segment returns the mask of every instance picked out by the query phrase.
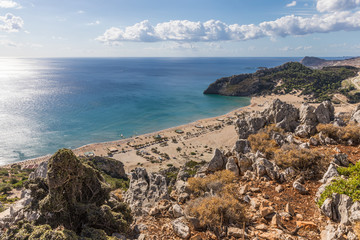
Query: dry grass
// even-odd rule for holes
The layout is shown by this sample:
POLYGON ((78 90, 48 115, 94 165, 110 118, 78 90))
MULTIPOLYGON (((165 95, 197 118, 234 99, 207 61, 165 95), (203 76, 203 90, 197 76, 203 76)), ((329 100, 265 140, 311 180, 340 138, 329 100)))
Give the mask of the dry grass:
POLYGON ((218 192, 222 190, 224 186, 231 183, 235 180, 236 176, 233 172, 226 170, 222 170, 224 171, 218 171, 213 174, 207 175, 206 177, 202 178, 195 177, 191 178, 188 179, 189 187, 190 190, 197 195, 198 195, 202 194, 211 190, 214 192, 218 192))
POLYGON ((360 239, 360 222, 356 222, 353 226, 353 229, 358 239, 360 239))
POLYGON ((213 231, 217 235, 223 231, 224 227, 230 224, 239 224, 245 221, 245 216, 243 207, 237 199, 233 195, 221 196, 216 195, 212 196, 203 198, 199 198, 189 203, 188 210, 190 215, 199 219, 201 227, 206 228, 213 231))
POLYGON ((322 174, 326 170, 325 167, 327 166, 328 158, 327 156, 315 150, 311 149, 300 149, 295 146, 289 146, 275 152, 274 159, 277 165, 283 168, 292 167, 296 170, 301 171, 308 178, 315 178, 322 174))
POLYGON ((322 133, 326 136, 331 138, 338 142, 347 143, 351 139, 352 143, 357 145, 360 144, 360 125, 352 123, 344 127, 338 127, 331 124, 320 124, 317 126, 317 130, 322 133))
POLYGON ((275 125, 269 125, 263 129, 258 132, 257 134, 253 134, 248 137, 249 143, 250 141, 251 148, 253 152, 259 151, 265 154, 266 158, 270 159, 274 157, 274 152, 278 150, 280 147, 277 143, 271 136, 275 133, 277 132, 283 134, 283 130, 279 128, 276 128, 275 125))

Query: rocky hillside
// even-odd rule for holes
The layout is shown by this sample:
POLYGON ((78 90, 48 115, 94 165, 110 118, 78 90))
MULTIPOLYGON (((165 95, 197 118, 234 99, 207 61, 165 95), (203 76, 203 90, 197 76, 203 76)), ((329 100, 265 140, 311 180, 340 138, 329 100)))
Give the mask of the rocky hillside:
POLYGON ((331 102, 326 101, 316 106, 305 104, 298 108, 275 99, 263 112, 244 112, 236 122, 235 127, 239 138, 231 150, 214 150, 212 159, 208 162, 189 161, 180 168, 170 167, 157 173, 150 173, 144 168, 137 168, 125 176, 121 163, 107 158, 77 159, 70 150, 63 149, 54 154, 50 161, 41 165, 29 178, 21 199, 0 214, 1 239, 223 239, 294 239, 320 239, 324 240, 343 239, 357 240, 360 236, 360 197, 359 182, 360 166, 359 160, 360 128, 360 106, 352 113, 335 113, 331 102), (120 178, 129 177, 129 188, 110 187, 107 175, 120 178))
POLYGON ((341 82, 348 78, 356 76, 358 69, 354 67, 342 66, 344 67, 327 67, 320 70, 309 68, 297 62, 290 62, 274 68, 259 70, 252 74, 244 74, 236 75, 219 79, 212 83, 204 92, 204 94, 217 94, 229 96, 243 96, 264 95, 273 93, 277 94, 290 93, 294 91, 299 91, 302 95, 306 95, 316 101, 330 100, 335 93, 341 93, 347 95, 352 89, 342 88, 341 82))
POLYGON ((360 57, 350 58, 351 59, 337 60, 327 60, 315 57, 310 57, 306 56, 299 62, 302 64, 308 67, 319 69, 326 67, 335 66, 352 66, 358 68, 360 68, 360 57))

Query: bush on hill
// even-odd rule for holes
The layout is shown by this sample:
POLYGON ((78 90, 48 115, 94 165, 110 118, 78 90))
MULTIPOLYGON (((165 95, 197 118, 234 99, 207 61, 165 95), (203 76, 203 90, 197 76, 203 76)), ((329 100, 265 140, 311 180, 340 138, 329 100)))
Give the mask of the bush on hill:
POLYGON ((350 142, 357 145, 360 144, 360 126, 357 124, 350 124, 344 127, 339 127, 332 124, 320 124, 317 126, 317 130, 326 136, 333 139, 338 142, 341 142, 346 144, 350 142))
POLYGON ((320 198, 317 203, 320 208, 326 199, 331 197, 333 193, 344 194, 352 198, 353 201, 360 201, 360 188, 359 190, 360 182, 360 162, 358 162, 354 165, 352 165, 347 168, 341 167, 337 168, 340 175, 346 176, 346 178, 340 178, 340 177, 334 180, 330 185, 326 187, 324 192, 322 193, 320 198))

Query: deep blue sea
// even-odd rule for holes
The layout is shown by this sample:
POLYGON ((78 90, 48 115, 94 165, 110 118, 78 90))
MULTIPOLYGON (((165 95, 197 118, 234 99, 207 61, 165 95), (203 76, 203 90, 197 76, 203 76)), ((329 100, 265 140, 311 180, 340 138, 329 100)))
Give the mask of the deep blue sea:
POLYGON ((0 58, 0 165, 40 156, 55 152, 59 147, 75 148, 90 143, 120 139, 121 134, 128 136, 147 133, 209 117, 220 115, 249 104, 250 98, 214 96, 216 95, 202 95, 208 85, 218 78, 236 74, 254 72, 260 67, 273 67, 289 61, 299 61, 301 58, 82 58, 60 59, 14 59, 0 58))

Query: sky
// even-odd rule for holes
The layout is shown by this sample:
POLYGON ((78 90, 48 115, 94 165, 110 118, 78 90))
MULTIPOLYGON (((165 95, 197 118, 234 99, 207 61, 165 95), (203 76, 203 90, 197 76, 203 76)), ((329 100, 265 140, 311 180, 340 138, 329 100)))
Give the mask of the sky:
POLYGON ((360 0, 188 0, 64 0, 60 1, 42 0, 0 0, 0 57, 286 57, 297 57, 308 56, 331 57, 360 56, 360 0))

